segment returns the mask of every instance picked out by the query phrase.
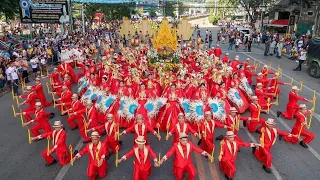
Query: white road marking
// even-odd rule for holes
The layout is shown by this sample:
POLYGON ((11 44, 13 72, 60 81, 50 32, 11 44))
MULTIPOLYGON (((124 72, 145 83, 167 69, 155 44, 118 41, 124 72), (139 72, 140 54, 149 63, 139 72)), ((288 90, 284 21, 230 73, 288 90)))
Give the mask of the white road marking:
MULTIPOLYGON (((277 118, 280 123, 290 132, 291 132, 292 128, 289 127, 282 119, 277 117, 276 113, 272 110, 270 110, 270 113, 276 118, 277 118)), ((319 153, 317 153, 308 143, 308 149, 320 162, 320 157, 319 153)))
MULTIPOLYGON (((261 61, 249 55, 245 52, 243 52, 243 54, 251 58, 252 59, 257 61, 261 63, 261 64, 268 65, 270 65, 262 62, 263 61, 261 61)), ((305 89, 310 90, 313 94, 314 90, 303 84, 302 85, 305 89)), ((314 116, 320 124, 320 115, 316 116, 314 116)), ((291 77, 283 73, 282 75, 287 78, 290 79, 291 79, 291 77)), ((300 82, 296 80, 292 80, 295 82, 299 84, 300 84, 300 82)), ((320 97, 320 93, 316 92, 316 95, 320 97)), ((271 66, 272 70, 277 71, 277 69, 276 69, 272 67, 271 66)))
MULTIPOLYGON (((275 176, 277 180, 283 180, 279 173, 273 165, 271 167, 272 172, 275 176)), ((257 142, 250 132, 246 129, 248 128, 243 128, 252 142, 254 143, 258 143, 257 142)))
MULTIPOLYGON (((56 180, 62 180, 67 172, 70 166, 71 166, 70 163, 62 167, 55 179, 56 180)), ((79 151, 82 147, 83 145, 82 138, 78 143, 74 149, 74 150, 78 150, 79 151)))

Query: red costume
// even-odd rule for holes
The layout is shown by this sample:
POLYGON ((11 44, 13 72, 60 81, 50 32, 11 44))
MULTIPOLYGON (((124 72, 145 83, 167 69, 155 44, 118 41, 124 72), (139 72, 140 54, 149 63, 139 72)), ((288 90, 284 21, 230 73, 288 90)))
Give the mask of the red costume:
POLYGON ((251 122, 250 120, 248 124, 247 122, 247 127, 249 132, 252 133, 256 131, 257 129, 258 124, 264 124, 265 122, 265 120, 261 118, 261 114, 260 116, 261 110, 261 106, 258 104, 251 103, 250 106, 250 112, 251 122))
POLYGON ((207 152, 199 148, 190 142, 189 142, 185 145, 183 145, 179 142, 173 145, 173 146, 167 153, 163 158, 165 160, 175 154, 173 169, 173 173, 175 176, 176 180, 182 180, 183 178, 184 173, 187 172, 188 174, 188 180, 194 180, 196 175, 196 170, 192 162, 192 152, 194 152, 194 151, 203 155, 207 155, 207 152))
POLYGON ((216 127, 223 128, 224 128, 225 125, 217 121, 212 120, 208 121, 209 120, 204 120, 202 123, 201 129, 202 135, 202 139, 201 148, 207 152, 211 154, 212 154, 213 150, 214 152, 215 145, 213 144, 214 140, 214 131, 216 127))
POLYGON ((229 178, 233 178, 235 174, 236 170, 235 163, 239 147, 250 147, 250 143, 234 141, 232 142, 227 141, 229 140, 222 140, 221 143, 220 156, 222 157, 219 157, 220 162, 219 166, 221 171, 223 171, 229 178))
POLYGON ((33 86, 31 90, 36 92, 38 98, 43 106, 43 107, 47 107, 51 105, 53 103, 51 102, 47 102, 46 99, 45 95, 43 91, 43 88, 41 83, 38 84, 34 86, 33 86))
POLYGON ((37 97, 35 93, 31 91, 28 95, 21 95, 21 98, 26 98, 26 99, 23 104, 29 104, 29 107, 28 107, 23 110, 24 114, 23 112, 24 118, 28 121, 30 121, 32 119, 30 115, 31 113, 32 115, 35 109, 35 106, 37 97))
POLYGON ((157 133, 157 132, 153 130, 150 126, 147 125, 142 123, 143 124, 141 124, 135 123, 137 124, 133 124, 133 125, 122 132, 124 134, 126 134, 130 132, 134 131, 135 135, 134 133, 134 139, 135 139, 139 136, 144 136, 144 138, 147 142, 148 137, 147 139, 147 134, 148 132, 152 132, 155 136, 157 133))
MULTIPOLYGON (((39 136, 44 138, 49 137, 52 139, 52 145, 54 145, 50 147, 50 150, 55 150, 52 152, 55 152, 57 156, 59 164, 62 166, 66 165, 70 160, 70 154, 66 144, 66 132, 62 129, 58 130, 60 131, 54 130, 53 131, 43 134, 39 136)), ((42 150, 42 155, 45 160, 48 163, 46 164, 51 164, 54 160, 54 159, 50 153, 49 157, 47 154, 47 150, 46 148, 43 152, 42 150)))
POLYGON ((179 137, 180 133, 184 133, 184 134, 188 135, 190 131, 194 136, 197 132, 193 129, 192 129, 190 125, 186 123, 178 123, 175 125, 173 125, 169 133, 170 134, 174 134, 173 144, 179 142, 179 137))
POLYGON ((65 63, 63 63, 58 66, 58 71, 63 78, 65 74, 67 74, 71 76, 73 82, 75 83, 77 82, 77 78, 72 68, 69 64, 65 63))
POLYGON ((276 128, 268 129, 270 128, 264 127, 261 129, 261 133, 259 138, 260 140, 261 145, 262 143, 261 139, 263 139, 263 146, 258 147, 254 154, 255 156, 258 160, 263 162, 265 167, 270 168, 271 168, 272 164, 272 157, 271 150, 277 139, 277 136, 278 134, 282 136, 288 136, 288 133, 280 131, 276 128))
POLYGON ((84 149, 83 149, 79 152, 80 156, 84 156, 82 155, 89 153, 88 158, 89 156, 89 164, 87 170, 87 175, 89 176, 90 180, 95 180, 96 178, 96 173, 98 173, 98 177, 101 178, 105 177, 106 175, 107 170, 108 166, 106 161, 105 159, 106 153, 106 149, 105 144, 104 144, 99 141, 100 142, 96 145, 95 145, 92 143, 87 144, 84 149), (100 163, 102 159, 102 162, 99 167, 99 161, 100 163))
MULTIPOLYGON (((68 123, 72 129, 77 127, 77 124, 73 121, 78 120, 78 126, 80 129, 84 128, 83 125, 83 116, 80 114, 75 114, 75 115, 73 114, 72 116, 71 114, 67 120, 68 123)), ((78 100, 74 101, 76 102, 69 102, 71 103, 66 105, 69 106, 71 105, 71 108, 69 110, 69 114, 71 113, 80 112, 78 111, 83 111, 85 110, 85 106, 78 100)))
POLYGON ((289 101, 286 108, 286 112, 282 113, 282 116, 289 120, 292 120, 295 113, 297 113, 299 110, 299 105, 296 103, 300 100, 301 101, 309 102, 308 101, 307 99, 300 96, 294 92, 292 91, 290 91, 289 96, 289 101))
POLYGON ((151 170, 152 170, 150 161, 148 159, 149 155, 156 163, 157 159, 156 155, 150 146, 146 145, 142 148, 144 149, 137 148, 139 147, 134 147, 126 154, 121 158, 125 160, 128 158, 129 158, 134 155, 135 156, 134 163, 134 167, 133 180, 147 180, 148 176, 152 175, 151 174, 151 170))
POLYGON ((39 130, 43 130, 45 134, 51 131, 51 127, 47 119, 46 118, 46 112, 45 114, 44 109, 39 109, 41 110, 35 110, 35 112, 28 111, 28 113, 33 113, 35 114, 35 118, 32 120, 30 121, 35 122, 37 122, 38 123, 34 126, 30 128, 31 133, 35 136, 39 136, 40 134, 39 130))
MULTIPOLYGON (((101 132, 101 130, 105 130, 106 134, 106 138, 104 142, 106 145, 106 147, 111 149, 113 153, 116 153, 117 149, 117 146, 120 150, 121 145, 119 143, 118 137, 117 132, 118 134, 118 128, 116 123, 112 122, 107 122, 104 124, 93 128, 99 132, 101 132)), ((106 153, 109 154, 109 150, 107 149, 106 153)))
POLYGON ((293 144, 298 142, 300 137, 301 136, 305 137, 302 141, 303 143, 308 144, 312 141, 315 137, 314 133, 311 132, 305 129, 307 128, 305 128, 307 125, 307 115, 310 114, 310 111, 305 114, 299 111, 300 112, 296 113, 296 122, 292 129, 291 134, 296 135, 298 135, 298 137, 284 137, 284 140, 288 142, 293 143, 293 144))

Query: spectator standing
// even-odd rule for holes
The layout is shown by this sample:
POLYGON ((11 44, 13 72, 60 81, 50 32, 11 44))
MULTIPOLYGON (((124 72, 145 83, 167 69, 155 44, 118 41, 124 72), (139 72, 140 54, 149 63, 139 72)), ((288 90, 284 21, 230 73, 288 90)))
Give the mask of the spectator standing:
POLYGON ((301 71, 301 67, 302 65, 305 61, 307 56, 307 52, 306 49, 303 48, 300 53, 299 60, 298 58, 298 63, 299 63, 297 68, 293 69, 293 71, 301 71))
POLYGON ((16 67, 15 67, 13 62, 10 62, 8 68, 6 70, 7 82, 8 80, 9 86, 13 88, 14 94, 16 96, 18 96, 18 73, 16 67))
POLYGON ((38 69, 38 65, 39 61, 37 57, 37 56, 34 55, 30 61, 33 72, 34 79, 38 78, 37 77, 38 69))

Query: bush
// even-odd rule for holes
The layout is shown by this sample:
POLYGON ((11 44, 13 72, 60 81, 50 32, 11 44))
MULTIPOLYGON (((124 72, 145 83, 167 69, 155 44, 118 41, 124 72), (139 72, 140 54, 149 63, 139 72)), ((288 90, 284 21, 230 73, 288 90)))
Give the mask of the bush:
POLYGON ((217 16, 211 15, 210 15, 208 19, 210 23, 212 23, 214 25, 218 23, 219 19, 217 16))

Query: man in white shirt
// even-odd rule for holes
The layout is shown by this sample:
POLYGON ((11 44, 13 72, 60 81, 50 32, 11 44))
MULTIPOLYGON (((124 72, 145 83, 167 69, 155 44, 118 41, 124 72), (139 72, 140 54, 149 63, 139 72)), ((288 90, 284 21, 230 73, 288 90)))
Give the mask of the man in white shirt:
POLYGON ((14 64, 12 61, 9 65, 8 69, 7 67, 5 74, 6 72, 8 82, 10 86, 12 86, 14 93, 15 96, 18 96, 18 71, 14 65, 14 64))
POLYGON ((297 68, 293 69, 293 71, 301 71, 301 67, 302 65, 305 61, 307 57, 307 53, 306 49, 302 48, 301 53, 300 51, 300 55, 298 61, 299 63, 297 68))
POLYGON ((38 66, 39 61, 37 56, 33 56, 31 60, 30 61, 33 72, 34 78, 35 80, 37 78, 38 66))

